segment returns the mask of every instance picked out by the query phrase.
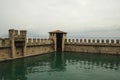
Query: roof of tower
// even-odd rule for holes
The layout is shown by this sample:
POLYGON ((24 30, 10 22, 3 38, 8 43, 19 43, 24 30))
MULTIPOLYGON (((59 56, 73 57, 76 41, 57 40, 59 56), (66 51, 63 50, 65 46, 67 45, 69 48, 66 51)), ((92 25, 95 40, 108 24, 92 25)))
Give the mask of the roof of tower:
POLYGON ((62 33, 66 34, 68 33, 60 30, 55 30, 48 33, 62 33))

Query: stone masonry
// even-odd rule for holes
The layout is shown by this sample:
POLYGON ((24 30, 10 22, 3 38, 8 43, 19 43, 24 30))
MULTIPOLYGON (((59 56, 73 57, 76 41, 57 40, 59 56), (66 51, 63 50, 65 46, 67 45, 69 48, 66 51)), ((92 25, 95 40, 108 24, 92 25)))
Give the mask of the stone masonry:
POLYGON ((46 39, 27 38, 27 32, 26 30, 22 30, 18 31, 19 30, 10 29, 9 32, 9 37, 7 38, 0 38, 0 61, 3 61, 13 59, 25 57, 30 56, 42 54, 58 51, 70 51, 74 52, 91 53, 108 54, 120 54, 120 40, 106 40, 92 39, 94 40, 88 39, 67 39, 66 34, 67 36, 67 33, 59 30, 57 30, 49 32, 49 37, 50 38, 46 39))

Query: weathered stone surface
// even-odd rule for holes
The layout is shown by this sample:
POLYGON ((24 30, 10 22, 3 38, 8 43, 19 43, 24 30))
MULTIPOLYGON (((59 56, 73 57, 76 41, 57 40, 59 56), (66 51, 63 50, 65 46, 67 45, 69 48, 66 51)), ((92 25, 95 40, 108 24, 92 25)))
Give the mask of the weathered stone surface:
POLYGON ((66 44, 65 47, 64 51, 65 50, 66 51, 79 52, 91 53, 95 53, 108 54, 120 54, 120 45, 88 45, 80 44, 82 45, 70 44, 66 44))
POLYGON ((77 52, 92 53, 109 54, 120 54, 120 40, 108 40, 91 39, 67 39, 66 36, 67 33, 59 30, 51 32, 49 32, 49 39, 45 39, 33 38, 35 39, 29 38, 27 41, 27 31, 25 30, 20 30, 20 34, 17 33, 19 33, 18 30, 10 29, 9 32, 9 37, 4 39, 0 38, 0 61, 19 58, 30 56, 36 55, 43 54, 51 52, 57 51, 57 40, 60 38, 56 36, 58 35, 56 34, 60 34, 62 35, 61 40, 62 40, 61 45, 61 51, 70 51, 77 52))
POLYGON ((20 58, 30 56, 41 54, 49 53, 50 52, 54 52, 54 49, 53 44, 54 44, 52 40, 50 39, 40 39, 42 40, 38 39, 34 38, 34 39, 29 38, 28 41, 26 36, 27 32, 26 30, 20 30, 20 34, 18 34, 18 30, 10 29, 9 32, 9 38, 5 38, 5 39, 0 38, 0 61, 2 61, 12 59, 20 58))

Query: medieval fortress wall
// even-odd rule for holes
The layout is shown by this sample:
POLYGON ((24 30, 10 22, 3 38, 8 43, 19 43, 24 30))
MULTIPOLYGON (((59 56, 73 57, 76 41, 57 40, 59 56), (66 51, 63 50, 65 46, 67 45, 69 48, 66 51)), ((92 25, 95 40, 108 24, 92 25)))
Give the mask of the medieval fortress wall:
POLYGON ((120 40, 107 40, 91 39, 67 39, 66 34, 68 33, 59 30, 51 32, 49 32, 49 38, 47 39, 31 38, 27 38, 27 32, 26 30, 22 30, 18 31, 19 30, 10 29, 9 32, 9 37, 7 38, 0 38, 0 61, 8 60, 13 59, 25 57, 30 56, 42 54, 53 52, 61 50, 62 51, 81 52, 86 53, 92 53, 109 54, 120 54, 120 40), (59 45, 59 41, 61 40, 60 44, 59 45), (60 45, 61 47, 58 46, 60 45))
POLYGON ((106 39, 108 40, 100 39, 102 40, 98 39, 66 39, 65 42, 65 51, 81 52, 89 53, 93 53, 106 54, 120 54, 120 40, 112 40, 106 39))
POLYGON ((53 41, 49 39, 40 39, 36 38, 38 39, 35 38, 31 39, 33 38, 29 38, 27 41, 26 55, 27 56, 35 55, 49 53, 50 52, 54 52, 54 50, 53 41))
POLYGON ((9 37, 7 38, 0 38, 0 61, 8 60, 13 59, 25 57, 30 56, 41 54, 49 53, 50 52, 54 52, 53 43, 53 41, 49 39, 39 39, 33 38, 35 39, 29 38, 27 40, 26 34, 28 33, 24 30, 20 30, 20 32, 17 30, 16 30, 13 29, 9 30, 9 37), (19 33, 21 34, 18 34, 19 33))

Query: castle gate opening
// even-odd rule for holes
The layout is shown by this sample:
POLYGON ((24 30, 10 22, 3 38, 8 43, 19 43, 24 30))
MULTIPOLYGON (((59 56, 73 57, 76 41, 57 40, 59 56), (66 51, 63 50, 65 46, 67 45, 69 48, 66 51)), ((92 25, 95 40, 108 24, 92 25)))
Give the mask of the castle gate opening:
POLYGON ((62 42, 63 34, 61 33, 57 33, 56 36, 57 41, 56 39, 57 46, 57 51, 62 51, 62 42))

